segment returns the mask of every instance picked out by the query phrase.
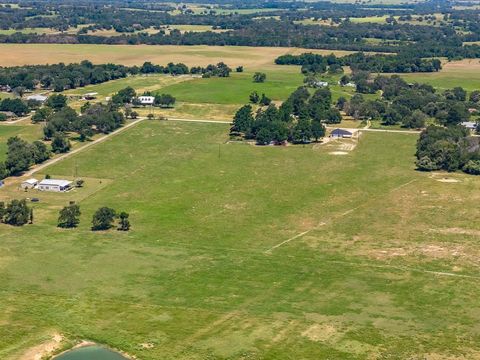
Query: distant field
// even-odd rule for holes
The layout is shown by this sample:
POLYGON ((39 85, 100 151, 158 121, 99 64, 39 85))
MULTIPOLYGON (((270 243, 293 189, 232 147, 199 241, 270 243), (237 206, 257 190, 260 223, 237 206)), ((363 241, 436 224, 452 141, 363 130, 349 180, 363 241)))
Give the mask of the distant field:
POLYGON ((159 64, 166 64, 170 62, 183 62, 189 66, 206 65, 222 61, 231 66, 243 65, 248 69, 264 68, 272 65, 275 58, 286 53, 297 54, 305 52, 324 54, 334 53, 339 55, 352 53, 347 51, 317 50, 294 48, 257 47, 211 46, 160 46, 138 45, 94 45, 42 44, 0 44, 0 66, 10 66, 26 64, 38 64, 64 62, 77 62, 87 59, 95 63, 103 63, 110 62, 128 65, 139 65, 146 61, 150 61, 159 64))
POLYGON ((0 325, 0 356, 3 360, 18 360, 25 349, 41 343, 55 331, 69 338, 91 339, 112 346, 145 360, 172 359, 194 360, 215 359, 398 359, 460 357, 474 359, 479 349, 478 261, 480 246, 477 241, 480 193, 480 179, 462 174, 430 174, 414 171, 413 159, 416 135, 366 133, 356 148, 343 156, 331 155, 351 142, 334 141, 326 145, 263 147, 226 143, 229 125, 148 121, 104 142, 46 169, 43 174, 71 178, 75 168, 85 180, 85 187, 66 194, 22 192, 13 184, 0 189, 0 200, 37 195, 41 201, 35 205, 35 224, 17 228, 0 226, 0 325), (92 213, 102 205, 129 212, 133 228, 128 234, 115 231, 92 233, 89 229, 92 213), (59 208, 75 200, 82 210, 80 228, 73 230, 56 229, 59 208), (444 176, 459 182, 440 182, 444 176))
POLYGON ((274 71, 267 71, 267 80, 263 83, 254 83, 252 80, 253 72, 237 73, 232 73, 229 78, 222 78, 214 77, 206 79, 196 79, 192 81, 171 85, 164 88, 160 91, 173 95, 182 101, 196 103, 240 104, 249 102, 249 93, 255 90, 260 94, 264 93, 273 100, 284 100, 299 86, 303 84, 303 76, 300 72, 298 67, 279 67, 274 71))
POLYGON ((58 34, 62 33, 67 34, 75 34, 83 27, 88 25, 79 25, 77 28, 71 27, 67 30, 62 32, 56 29, 48 28, 36 28, 14 29, 10 29, 6 30, 0 29, 0 34, 3 35, 10 35, 18 32, 28 34, 32 33, 41 34, 58 34))
POLYGON ((435 73, 399 74, 408 81, 426 83, 430 84, 439 89, 445 89, 452 88, 456 86, 460 86, 469 91, 476 90, 480 90, 480 61, 477 59, 466 59, 466 60, 444 63, 442 71, 435 73))

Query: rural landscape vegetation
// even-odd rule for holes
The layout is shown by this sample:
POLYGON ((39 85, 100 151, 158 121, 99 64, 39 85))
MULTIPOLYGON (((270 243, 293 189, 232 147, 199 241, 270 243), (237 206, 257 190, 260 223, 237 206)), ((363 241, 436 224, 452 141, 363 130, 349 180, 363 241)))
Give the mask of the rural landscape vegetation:
POLYGON ((0 354, 1 360, 238 359, 398 359, 427 360, 480 359, 480 206, 480 6, 471 0, 346 0, 324 1, 192 0, 186 3, 119 0, 5 0, 0 3, 0 354))

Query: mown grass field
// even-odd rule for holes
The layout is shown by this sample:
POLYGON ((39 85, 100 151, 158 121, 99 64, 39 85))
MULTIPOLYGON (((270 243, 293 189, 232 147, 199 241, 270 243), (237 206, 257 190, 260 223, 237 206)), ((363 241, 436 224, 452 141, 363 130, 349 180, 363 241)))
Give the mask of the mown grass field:
POLYGON ((171 122, 145 122, 43 171, 55 176, 71 177, 76 167, 86 186, 66 194, 25 193, 10 185, 0 190, 0 200, 36 195, 42 200, 35 205, 35 224, 17 228, 0 225, 0 355, 1 359, 16 359, 27 348, 45 340, 48 335, 58 331, 68 338, 90 339, 122 350, 143 359, 305 359, 440 358, 444 356, 478 358, 480 334, 477 326, 480 315, 477 259, 479 254, 479 218, 480 179, 460 174, 434 175, 414 171, 413 158, 416 135, 367 133, 347 156, 335 156, 328 153, 343 146, 339 143, 312 146, 264 147, 225 143, 229 125, 171 122), (132 229, 128 234, 112 231, 93 233, 89 229, 91 215, 100 205, 130 212, 132 229), (72 199, 81 205, 81 223, 79 229, 63 230, 55 228, 58 211, 72 199), (436 181, 448 176, 460 182, 450 183, 436 181))
POLYGON ((450 89, 457 86, 460 86, 469 91, 477 90, 480 89, 480 61, 477 59, 467 59, 460 61, 456 61, 444 63, 441 71, 437 73, 432 73, 402 74, 400 75, 411 82, 428 83, 441 90, 450 89))

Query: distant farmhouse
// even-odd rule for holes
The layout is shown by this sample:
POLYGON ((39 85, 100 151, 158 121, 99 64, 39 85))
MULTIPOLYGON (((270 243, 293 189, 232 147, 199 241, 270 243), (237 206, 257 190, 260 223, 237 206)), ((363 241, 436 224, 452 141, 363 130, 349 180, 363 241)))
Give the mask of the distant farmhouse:
POLYGON ((315 87, 326 87, 330 84, 328 82, 324 81, 315 81, 311 84, 315 87))
POLYGON ((139 96, 138 99, 141 105, 153 105, 155 100, 155 97, 151 96, 139 96))
POLYGON ((72 181, 67 180, 55 179, 44 179, 37 184, 36 188, 41 191, 63 192, 66 191, 70 190, 72 187, 72 181))
POLYGON ((463 122, 460 124, 470 130, 475 131, 477 126, 477 123, 475 122, 463 122))
POLYGON ((330 134, 330 137, 335 138, 350 138, 353 136, 353 132, 348 131, 348 130, 337 128, 338 129, 334 129, 330 134))

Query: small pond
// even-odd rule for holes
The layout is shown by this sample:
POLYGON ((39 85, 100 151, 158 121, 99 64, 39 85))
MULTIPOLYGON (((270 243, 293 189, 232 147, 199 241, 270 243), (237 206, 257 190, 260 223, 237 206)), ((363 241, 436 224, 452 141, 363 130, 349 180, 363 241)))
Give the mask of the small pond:
POLYGON ((126 360, 128 359, 118 353, 101 346, 93 345, 79 348, 66 352, 59 356, 54 358, 56 360, 126 360))

